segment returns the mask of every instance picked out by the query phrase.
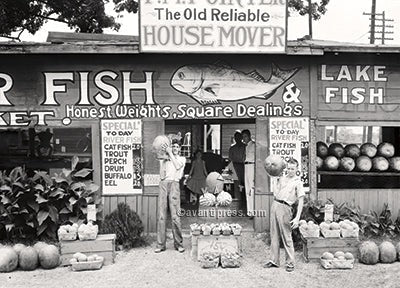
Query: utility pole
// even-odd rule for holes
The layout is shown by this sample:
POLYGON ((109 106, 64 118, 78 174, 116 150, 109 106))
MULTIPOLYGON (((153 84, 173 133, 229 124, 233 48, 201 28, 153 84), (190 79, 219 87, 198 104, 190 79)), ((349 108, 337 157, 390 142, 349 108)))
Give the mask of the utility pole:
POLYGON ((313 34, 312 29, 312 5, 311 1, 313 0, 308 0, 308 8, 309 24, 309 35, 311 39, 313 38, 312 35, 313 34))
POLYGON ((376 0, 372 0, 372 2, 371 13, 365 13, 364 11, 363 15, 367 15, 370 16, 370 35, 369 40, 370 38, 370 44, 375 44, 375 40, 381 40, 381 44, 385 44, 385 40, 393 40, 393 38, 389 38, 385 37, 387 33, 388 34, 393 34, 393 31, 387 31, 386 28, 393 28, 393 26, 391 25, 387 25, 386 22, 392 22, 395 20, 391 19, 387 19, 385 16, 385 12, 380 13, 376 13, 376 0), (376 31, 377 26, 378 27, 379 27, 383 30, 379 31, 376 31), (376 21, 380 21, 381 23, 380 25, 376 25, 376 21), (382 35, 381 37, 376 37, 377 32, 378 33, 382 35), (381 16, 383 18, 378 18, 377 16, 381 16))

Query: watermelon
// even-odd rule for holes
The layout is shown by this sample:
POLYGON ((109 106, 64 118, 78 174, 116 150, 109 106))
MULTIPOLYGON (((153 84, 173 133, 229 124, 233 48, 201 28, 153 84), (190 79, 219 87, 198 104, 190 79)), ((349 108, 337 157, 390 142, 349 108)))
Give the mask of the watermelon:
POLYGON ((395 152, 395 148, 391 143, 383 142, 379 144, 377 148, 377 154, 386 158, 389 158, 394 156, 395 152))
POLYGON ((395 248, 396 248, 397 258, 399 262, 400 260, 400 242, 398 243, 397 244, 395 248))
POLYGON ((220 206, 229 206, 232 202, 232 197, 230 193, 223 191, 219 193, 217 197, 217 205, 220 206))
POLYGON ((59 266, 60 262, 60 255, 58 247, 57 247, 53 245, 47 245, 39 250, 39 261, 41 266, 45 269, 51 269, 56 267, 59 266))
POLYGON ((358 171, 367 172, 371 170, 372 166, 372 161, 369 157, 365 156, 361 156, 356 159, 356 166, 358 171))
POLYGON ((206 179, 206 185, 208 189, 208 192, 217 194, 223 190, 224 183, 224 179, 221 174, 220 174, 217 172, 212 172, 210 173, 209 173, 206 179))
POLYGON ((27 247, 23 244, 19 243, 18 243, 14 245, 13 248, 18 255, 19 255, 21 251, 25 248, 27 247))
POLYGON ((345 155, 345 151, 342 145, 343 144, 337 143, 332 143, 331 145, 330 143, 328 150, 328 154, 335 157, 340 159, 341 158, 345 155))
POLYGON ((38 267, 39 261, 38 254, 35 248, 31 247, 27 247, 22 250, 21 251, 19 255, 19 265, 22 270, 30 271, 35 269, 38 267))
POLYGON ((5 247, 0 248, 0 272, 10 272, 16 269, 18 265, 18 255, 16 251, 13 248, 5 246, 5 247))
POLYGON ((391 157, 389 160, 389 167, 391 171, 400 172, 400 157, 398 156, 394 156, 396 157, 391 157))
POLYGON ((396 249, 394 245, 390 242, 388 241, 384 241, 379 245, 380 261, 383 263, 391 263, 395 262, 397 257, 396 253, 396 249))
POLYGON ((389 169, 389 161, 385 158, 381 156, 377 156, 372 159, 372 166, 373 170, 378 171, 385 171, 389 169))
POLYGON ((40 242, 35 243, 33 247, 33 249, 34 247, 39 254, 39 252, 43 247, 44 247, 48 245, 47 243, 39 241, 40 242))
POLYGON ((322 158, 323 159, 328 156, 328 148, 327 144, 323 143, 325 142, 319 141, 315 144, 317 144, 317 156, 322 158))
POLYGON ((164 159, 168 158, 168 154, 167 156, 165 149, 161 148, 166 145, 169 146, 167 147, 171 146, 171 142, 169 138, 165 135, 158 135, 153 141, 152 145, 152 149, 151 151, 156 154, 157 159, 164 159))
POLYGON ((320 157, 318 155, 316 159, 317 164, 316 167, 317 165, 317 170, 321 170, 323 167, 324 160, 320 157))
POLYGON ((277 155, 270 154, 264 161, 264 167, 267 172, 270 176, 278 176, 282 173, 286 166, 286 163, 283 158, 277 155))
POLYGON ((360 148, 355 144, 349 144, 344 147, 345 152, 345 156, 355 159, 359 157, 361 153, 360 148))
POLYGON ((370 157, 368 158, 372 158, 376 156, 377 152, 377 148, 374 144, 370 143, 363 143, 360 148, 361 154, 370 157))
POLYGON ((326 170, 333 171, 338 170, 339 166, 339 160, 334 156, 329 156, 324 159, 324 167, 326 170))
POLYGON ((379 262, 379 249, 377 245, 374 242, 370 241, 366 241, 361 244, 359 248, 360 256, 359 261, 362 263, 370 265, 373 265, 379 262))

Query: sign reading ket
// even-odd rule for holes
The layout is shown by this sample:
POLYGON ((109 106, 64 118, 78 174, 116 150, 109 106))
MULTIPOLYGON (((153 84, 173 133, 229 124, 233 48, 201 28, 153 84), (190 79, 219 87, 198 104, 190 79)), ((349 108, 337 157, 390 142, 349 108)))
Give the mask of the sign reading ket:
POLYGON ((231 52, 254 53, 260 52, 267 53, 284 53, 286 44, 286 26, 287 0, 141 0, 140 5, 140 47, 142 52, 218 52, 227 53, 231 52))

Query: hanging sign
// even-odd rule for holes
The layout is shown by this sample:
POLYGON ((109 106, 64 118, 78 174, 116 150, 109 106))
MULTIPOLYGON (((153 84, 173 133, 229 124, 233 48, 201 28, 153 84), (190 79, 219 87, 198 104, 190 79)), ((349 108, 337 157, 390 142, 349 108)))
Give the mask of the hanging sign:
POLYGON ((309 187, 309 178, 308 174, 309 164, 308 148, 309 144, 309 119, 304 117, 285 118, 279 117, 270 118, 269 134, 270 136, 270 154, 278 155, 285 159, 286 161, 292 158, 296 159, 299 164, 298 175, 301 177, 304 187, 309 187))
POLYGON ((114 119, 110 120, 101 120, 102 158, 102 172, 103 194, 123 194, 142 193, 142 139, 141 135, 142 131, 142 125, 141 120, 135 119, 114 119))
POLYGON ((286 45, 286 24, 287 0, 142 0, 140 4, 139 12, 140 22, 140 48, 142 52, 192 52, 263 53, 284 53, 286 45))

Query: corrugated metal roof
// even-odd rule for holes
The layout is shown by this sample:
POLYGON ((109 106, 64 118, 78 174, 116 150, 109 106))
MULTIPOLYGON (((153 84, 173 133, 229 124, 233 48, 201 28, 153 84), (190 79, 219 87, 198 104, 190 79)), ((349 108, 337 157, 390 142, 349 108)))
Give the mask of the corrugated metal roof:
MULTIPOLYGON (((139 53, 139 40, 138 36, 80 33, 57 32, 50 32, 48 37, 47 42, 0 42, 0 54, 58 54, 62 53, 71 54, 89 54, 94 53, 117 54, 134 54, 139 53)), ((306 38, 295 40, 289 40, 287 44, 287 55, 323 55, 326 53, 400 53, 400 46, 394 45, 380 45, 353 43, 311 39, 306 38)))

